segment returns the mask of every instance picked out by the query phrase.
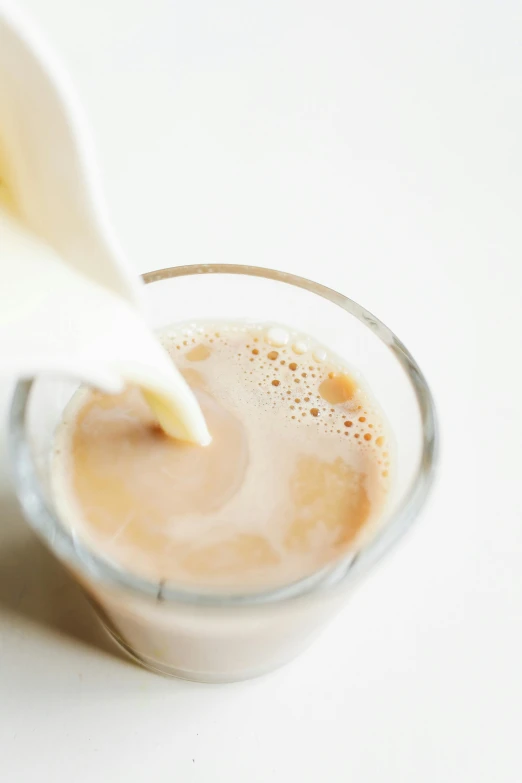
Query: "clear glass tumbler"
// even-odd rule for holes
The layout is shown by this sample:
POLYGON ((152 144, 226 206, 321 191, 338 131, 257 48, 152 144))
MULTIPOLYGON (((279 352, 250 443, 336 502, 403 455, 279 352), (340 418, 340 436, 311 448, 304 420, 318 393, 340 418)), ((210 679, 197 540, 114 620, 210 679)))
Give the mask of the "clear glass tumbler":
POLYGON ((385 413, 395 437, 395 479, 383 521, 374 537, 356 550, 309 577, 277 589, 245 595, 188 590, 176 584, 148 581, 115 565, 77 539, 58 512, 53 497, 50 473, 54 432, 78 383, 67 379, 44 376, 18 383, 13 397, 10 419, 10 438, 16 488, 24 514, 36 532, 83 586, 109 633, 138 662, 156 672, 204 682, 225 682, 253 677, 284 664, 305 648, 344 603, 352 588, 399 539, 420 512, 432 480, 436 445, 435 413, 430 391, 413 357, 387 327, 351 299, 314 282, 277 271, 238 265, 206 265, 171 268, 145 274, 145 297, 150 323, 158 330, 176 322, 199 319, 221 321, 240 319, 281 323, 311 335, 360 370, 385 413))

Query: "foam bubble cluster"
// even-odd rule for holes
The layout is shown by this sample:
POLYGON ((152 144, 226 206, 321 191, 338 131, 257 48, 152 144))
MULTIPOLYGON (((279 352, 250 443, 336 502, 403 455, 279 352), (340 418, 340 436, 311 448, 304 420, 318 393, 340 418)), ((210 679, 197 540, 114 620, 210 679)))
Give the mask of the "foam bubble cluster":
MULTIPOLYGON (((370 449, 375 453, 382 468, 382 476, 387 477, 390 456, 386 451, 387 439, 380 411, 346 363, 311 338, 279 325, 263 324, 234 325, 219 323, 202 325, 197 324, 171 329, 162 335, 163 342, 180 368, 186 371, 197 362, 203 369, 206 362, 222 362, 233 358, 237 375, 236 388, 227 390, 231 399, 239 395, 243 404, 246 392, 254 408, 270 408, 282 415, 295 427, 317 427, 321 433, 346 440, 361 449, 370 449)), ((229 376, 224 382, 233 385, 229 376)))

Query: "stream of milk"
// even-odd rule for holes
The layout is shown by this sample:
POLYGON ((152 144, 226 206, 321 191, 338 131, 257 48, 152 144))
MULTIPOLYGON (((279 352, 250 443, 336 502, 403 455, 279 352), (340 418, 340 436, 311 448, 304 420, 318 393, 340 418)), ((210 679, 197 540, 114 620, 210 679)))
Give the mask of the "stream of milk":
POLYGON ((108 392, 119 392, 127 384, 135 384, 141 387, 162 428, 171 436, 203 445, 211 440, 203 415, 191 390, 139 312, 131 304, 74 269, 51 248, 25 228, 17 218, 5 192, 0 194, 0 263, 1 285, 0 330, 0 371, 28 379, 44 372, 72 377, 108 392))

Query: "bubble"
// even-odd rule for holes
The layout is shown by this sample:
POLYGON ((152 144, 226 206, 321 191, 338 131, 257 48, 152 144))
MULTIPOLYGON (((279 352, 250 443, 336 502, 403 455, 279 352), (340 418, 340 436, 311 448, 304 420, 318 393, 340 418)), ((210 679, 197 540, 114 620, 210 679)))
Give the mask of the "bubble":
POLYGON ((308 350, 308 346, 306 342, 300 340, 295 342, 292 347, 294 352, 298 354, 304 354, 308 350))
POLYGON ((272 380, 272 385, 274 386, 278 386, 280 385, 280 381, 276 379, 272 380))
POLYGON ((298 378, 294 378, 294 383, 300 383, 300 379, 298 378))
POLYGON ((259 354, 259 350, 256 348, 255 347, 252 351, 253 356, 254 355, 258 355, 259 354))
POLYGON ((327 355, 325 350, 320 348, 317 348, 313 350, 312 355, 315 361, 318 362, 323 362, 326 358, 327 355))
POLYGON ((347 427, 352 427, 353 423, 353 422, 349 420, 345 420, 347 421, 344 421, 344 426, 347 427))
POLYGON ((295 403, 299 403, 301 402, 300 398, 295 398, 295 403))
POLYGON ((365 433, 364 436, 364 440, 369 441, 372 439, 372 435, 369 433, 365 433))
POLYGON ((319 413, 319 409, 317 408, 311 408, 310 412, 312 416, 317 417, 318 417, 319 413))
POLYGON ((295 362, 292 362, 288 364, 290 370, 294 371, 296 370, 298 366, 295 362))
POLYGON ((384 443, 384 438, 382 435, 378 437, 377 438, 375 442, 378 447, 382 447, 384 443))
POLYGON ((270 351, 267 355, 268 359, 272 360, 276 360, 277 359, 279 355, 277 351, 273 350, 274 351, 270 351))
POLYGON ((366 421, 366 417, 364 416, 360 416, 358 420, 360 422, 364 422, 366 421))
POLYGON ((289 336, 287 331, 279 327, 271 327, 266 334, 266 341, 270 344, 276 347, 280 347, 286 345, 289 339, 289 336))

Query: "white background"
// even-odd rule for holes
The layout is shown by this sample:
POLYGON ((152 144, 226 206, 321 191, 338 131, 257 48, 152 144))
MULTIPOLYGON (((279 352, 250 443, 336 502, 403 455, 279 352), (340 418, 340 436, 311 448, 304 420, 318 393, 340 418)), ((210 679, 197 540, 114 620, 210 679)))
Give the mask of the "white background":
POLYGON ((222 261, 273 266, 315 278, 348 294, 379 315, 413 351, 433 387, 441 422, 442 452, 437 485, 417 527, 393 555, 366 582, 343 613, 308 653, 289 667, 266 678, 232 686, 203 686, 158 678, 117 657, 76 588, 25 528, 3 478, 0 532, 0 776, 7 781, 155 781, 256 783, 260 781, 354 781, 358 783, 520 783, 522 700, 522 505, 519 474, 522 455, 521 383, 522 197, 522 5, 519 0, 234 0, 23 0, 70 69, 93 125, 113 220, 136 272, 177 264, 222 261))

